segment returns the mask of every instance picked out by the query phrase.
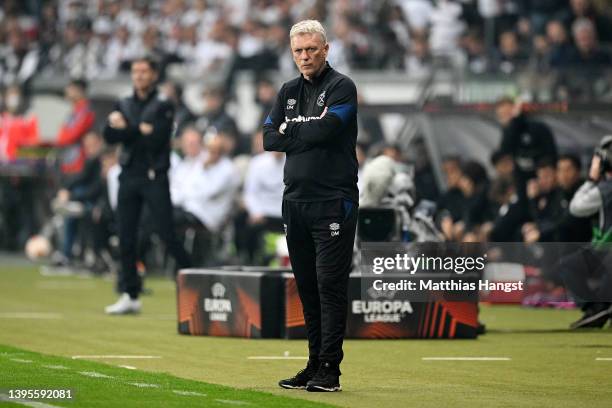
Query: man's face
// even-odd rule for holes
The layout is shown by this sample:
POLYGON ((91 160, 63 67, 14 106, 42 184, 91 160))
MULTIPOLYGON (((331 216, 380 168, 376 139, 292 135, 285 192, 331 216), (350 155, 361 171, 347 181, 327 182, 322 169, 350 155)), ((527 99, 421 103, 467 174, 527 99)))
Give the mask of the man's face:
POLYGON ((504 178, 511 177, 513 173, 514 169, 514 161, 510 155, 505 155, 497 161, 495 165, 495 169, 499 176, 504 178))
POLYGON ((513 117, 513 105, 510 103, 501 103, 496 109, 496 115, 499 122, 502 126, 507 126, 513 117))
POLYGON ((324 43, 322 37, 318 34, 305 33, 296 35, 291 38, 291 48, 294 61, 299 71, 306 79, 310 79, 321 71, 325 63, 329 49, 329 45, 324 43))
POLYGON ((540 192, 547 193, 553 190, 557 184, 556 179, 556 172, 554 168, 546 166, 541 168, 537 169, 537 177, 538 183, 540 190, 540 192))
POLYGON ((577 48, 582 52, 587 53, 594 49, 596 44, 596 36, 594 30, 587 28, 581 28, 575 35, 575 40, 577 48))
POLYGON ((208 155, 208 163, 216 163, 222 156, 224 152, 224 142, 221 136, 217 136, 209 140, 206 146, 208 155))
POLYGON ((462 174, 461 169, 458 162, 452 160, 448 160, 442 163, 442 167, 444 172, 446 176, 447 184, 448 188, 458 188, 462 174))
POLYGON ((557 167, 557 177, 559 185, 562 189, 567 190, 574 186, 578 182, 580 175, 579 171, 574 165, 571 160, 563 159, 558 162, 557 167))
POLYGON ((135 89, 141 91, 145 91, 151 88, 157 79, 157 73, 152 68, 146 61, 137 61, 132 63, 131 70, 131 76, 133 84, 135 89))
POLYGON ((103 144, 102 140, 100 136, 94 133, 88 133, 85 137, 83 141, 83 146, 85 154, 88 158, 94 157, 98 155, 102 149, 103 144))
POLYGON ((196 157, 200 154, 202 147, 202 139, 199 133, 191 130, 187 130, 181 137, 181 150, 184 156, 190 158, 196 157))
POLYGON ((81 93, 78 87, 74 85, 71 84, 65 87, 65 96, 69 101, 73 102, 79 99, 81 95, 81 93))

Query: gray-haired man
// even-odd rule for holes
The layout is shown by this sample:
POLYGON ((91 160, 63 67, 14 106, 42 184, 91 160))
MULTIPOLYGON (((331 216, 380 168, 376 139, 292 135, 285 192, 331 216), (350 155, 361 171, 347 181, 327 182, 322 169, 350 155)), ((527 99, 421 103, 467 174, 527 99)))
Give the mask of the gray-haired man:
POLYGON ((309 363, 294 377, 279 382, 280 387, 313 391, 340 391, 340 363, 343 357, 342 346, 346 324, 348 279, 352 264, 352 255, 357 217, 358 192, 357 183, 358 164, 355 149, 357 134, 357 91, 352 80, 332 69, 326 61, 329 48, 324 29, 318 21, 306 20, 293 25, 290 34, 292 54, 301 76, 284 84, 278 94, 277 100, 264 125, 264 149, 271 151, 281 151, 287 154, 284 172, 285 187, 282 210, 291 262, 303 308, 309 344, 309 363))

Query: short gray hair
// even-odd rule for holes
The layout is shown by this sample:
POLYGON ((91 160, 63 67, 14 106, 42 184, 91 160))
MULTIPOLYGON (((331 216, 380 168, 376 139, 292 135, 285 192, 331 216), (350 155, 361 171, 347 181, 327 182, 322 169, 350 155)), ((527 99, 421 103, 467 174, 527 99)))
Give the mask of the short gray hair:
POLYGON ((327 41, 326 33, 324 28, 320 22, 316 20, 302 20, 293 25, 290 31, 290 38, 291 38, 297 35, 306 34, 319 34, 322 39, 325 45, 327 41))
POLYGON ((595 27, 591 20, 587 18, 579 18, 573 23, 572 28, 572 32, 575 37, 579 32, 583 30, 587 30, 595 34, 596 32, 595 27))

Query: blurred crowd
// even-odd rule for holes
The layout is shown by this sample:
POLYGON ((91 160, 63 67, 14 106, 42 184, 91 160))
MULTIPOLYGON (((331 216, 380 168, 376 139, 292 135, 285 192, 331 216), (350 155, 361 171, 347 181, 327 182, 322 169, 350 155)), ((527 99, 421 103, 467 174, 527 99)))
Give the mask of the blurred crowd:
POLYGON ((146 54, 155 55, 165 66, 178 65, 190 76, 201 77, 225 68, 230 73, 244 69, 257 71, 274 70, 293 72, 294 68, 288 50, 288 29, 299 19, 314 18, 324 22, 328 28, 331 44, 329 61, 339 71, 362 70, 403 70, 416 76, 430 73, 436 57, 444 57, 453 64, 475 74, 492 73, 512 73, 523 70, 542 72, 575 68, 599 68, 610 63, 609 45, 612 40, 611 10, 606 0, 333 0, 151 0, 5 0, 0 7, 0 77, 4 85, 28 83, 35 75, 64 76, 89 79, 114 77, 128 71, 130 60, 146 54))
MULTIPOLYGON (((453 1, 401 0, 387 1, 339 0, 335 1, 211 0, 115 1, 111 0, 5 1, 0 12, 0 78, 4 87, 0 123, 0 165, 15 163, 21 148, 41 145, 37 118, 27 113, 28 84, 35 75, 57 75, 73 78, 64 90, 72 109, 50 146, 57 154, 58 182, 50 199, 54 216, 42 226, 32 221, 33 192, 27 178, 2 177, 0 181, 0 246, 12 249, 22 249, 28 237, 40 232, 55 245, 54 263, 64 266, 83 261, 96 270, 108 270, 116 257, 116 214, 119 167, 116 150, 103 144, 88 95, 88 79, 111 78, 129 70, 130 60, 145 54, 155 56, 166 66, 183 65, 191 75, 204 76, 224 67, 231 73, 241 69, 290 71, 294 69, 288 47, 288 28, 303 16, 320 19, 329 27, 331 43, 329 62, 340 71, 363 69, 402 69, 413 74, 428 74, 437 56, 442 56, 474 73, 510 73, 529 67, 537 70, 606 67, 611 59, 605 45, 612 40, 612 26, 604 3, 590 0, 546 1, 509 0, 453 1)), ((360 118, 360 127, 370 134, 369 144, 356 146, 360 167, 377 155, 386 155, 398 163, 414 165, 417 197, 437 203, 435 222, 447 240, 462 241, 545 242, 590 241, 590 221, 571 216, 567 207, 585 172, 578 156, 558 152, 551 129, 526 115, 513 100, 500 100, 495 111, 503 132, 503 141, 490 159, 495 172, 488 174, 483 163, 450 156, 442 162, 448 188, 439 191, 423 145, 416 145, 411 153, 384 142, 380 123, 370 118, 360 118)), ((277 237, 282 235, 281 211, 283 154, 263 152, 261 133, 242 135, 227 105, 229 89, 209 86, 202 95, 203 112, 192 112, 184 100, 182 85, 163 77, 159 89, 175 106, 176 128, 170 178, 177 230, 198 264, 229 262, 267 264, 278 255, 277 237)), ((270 77, 259 75, 255 100, 264 116, 271 110, 277 89, 270 77)), ((158 241, 143 213, 140 260, 157 251, 158 241)))

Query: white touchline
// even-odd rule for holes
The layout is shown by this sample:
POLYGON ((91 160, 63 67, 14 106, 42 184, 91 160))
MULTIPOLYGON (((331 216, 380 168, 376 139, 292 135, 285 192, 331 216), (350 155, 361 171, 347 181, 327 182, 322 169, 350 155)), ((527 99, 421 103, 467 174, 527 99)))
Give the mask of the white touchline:
POLYGON ((43 365, 44 368, 46 368, 58 370, 65 370, 69 368, 61 365, 43 365))
POLYGON ((158 359, 162 358, 161 356, 143 355, 77 355, 70 357, 73 359, 158 359))
POLYGON ((296 356, 250 356, 246 359, 253 360, 308 360, 308 357, 296 356))
POLYGON ((512 359, 508 357, 422 357, 422 361, 509 361, 512 359))
POLYGON ((140 388, 159 388, 160 386, 156 384, 143 383, 133 382, 128 382, 128 384, 133 385, 140 388))
POLYGON ((612 361, 612 358, 597 358, 594 360, 599 361, 612 361))
POLYGON ((48 404, 35 401, 33 401, 22 399, 13 399, 9 398, 9 396, 5 394, 0 394, 0 402, 8 402, 22 405, 35 408, 60 408, 57 406, 48 404))
POLYGON ((215 399, 216 402, 233 405, 249 405, 250 403, 245 401, 229 400, 219 399, 215 399))
POLYGON ((189 396, 198 396, 205 397, 208 395, 202 393, 191 391, 173 390, 172 391, 172 392, 178 395, 189 396))
POLYGON ((58 319, 62 319, 63 315, 59 313, 49 313, 27 312, 2 312, 0 315, 0 319, 58 319))
POLYGON ((17 358, 11 358, 10 360, 14 362, 25 363, 31 363, 34 361, 30 360, 17 358))
POLYGON ((79 374, 90 377, 95 378, 105 378, 109 379, 114 378, 114 377, 104 374, 96 372, 82 371, 84 372, 78 372, 79 374))

